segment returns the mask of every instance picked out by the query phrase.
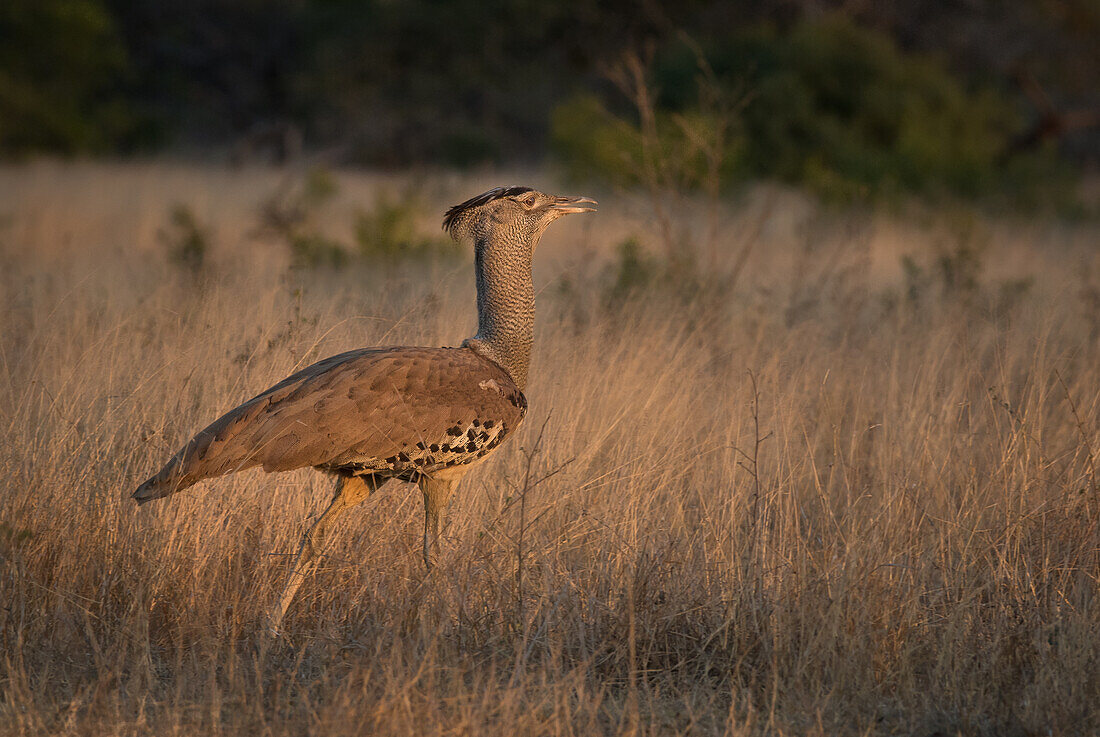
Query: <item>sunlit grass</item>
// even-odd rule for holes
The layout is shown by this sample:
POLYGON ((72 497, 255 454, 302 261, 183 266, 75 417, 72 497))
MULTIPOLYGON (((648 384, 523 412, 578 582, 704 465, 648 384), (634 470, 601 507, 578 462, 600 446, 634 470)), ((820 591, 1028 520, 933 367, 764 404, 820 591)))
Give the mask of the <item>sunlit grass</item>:
MULTIPOLYGON (((229 172, 163 164, 116 166, 81 164, 0 171, 0 462, 0 732, 15 734, 875 734, 1088 734, 1100 728, 1100 477, 1099 258, 1094 226, 930 219, 825 212, 786 194, 733 290, 722 288, 723 263, 691 295, 660 280, 632 295, 609 297, 617 242, 648 231, 637 204, 601 195, 601 214, 551 229, 538 252, 539 321, 526 424, 458 490, 441 568, 426 576, 418 552, 422 509, 416 488, 393 483, 338 526, 328 557, 288 610, 288 641, 269 644, 259 630, 305 521, 327 502, 331 481, 311 471, 269 476, 254 472, 211 482, 137 511, 127 494, 206 421, 317 358, 364 344, 457 344, 475 325, 470 260, 289 272, 286 248, 253 236, 259 203, 280 181, 277 172, 229 172), (211 234, 208 275, 198 281, 173 263, 157 236, 176 202, 186 203, 211 234), (964 289, 944 276, 974 226, 981 232, 976 284, 964 289)), ((344 174, 331 218, 335 237, 352 222, 350 202, 368 202, 393 179, 344 174)), ((425 228, 435 228, 444 207, 516 174, 430 184, 425 228)), ((755 217, 751 196, 727 217, 729 252, 755 217)))

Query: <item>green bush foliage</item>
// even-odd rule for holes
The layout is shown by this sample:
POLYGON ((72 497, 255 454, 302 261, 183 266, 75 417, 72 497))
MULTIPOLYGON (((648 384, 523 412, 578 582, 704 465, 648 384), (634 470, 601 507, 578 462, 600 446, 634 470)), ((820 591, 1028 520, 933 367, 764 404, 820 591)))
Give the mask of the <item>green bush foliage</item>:
POLYGON ((138 128, 137 117, 118 89, 119 78, 127 73, 128 59, 111 16, 98 0, 6 0, 0 4, 0 155, 22 154, 33 151, 52 151, 64 153, 95 152, 125 145, 138 128))
POLYGON ((398 261, 406 259, 457 255, 459 251, 457 244, 449 238, 441 236, 431 237, 423 235, 417 223, 417 216, 424 208, 415 194, 408 193, 395 197, 383 192, 376 199, 373 210, 360 212, 356 215, 354 230, 359 253, 364 258, 373 261, 398 261))
POLYGON ((642 152, 639 133, 633 124, 611 113, 599 98, 592 93, 582 93, 564 102, 554 109, 551 119, 551 148, 572 178, 580 180, 591 179, 602 179, 621 186, 634 186, 639 183, 642 152))
POLYGON ((357 210, 352 219, 353 242, 350 246, 328 233, 334 216, 331 206, 339 193, 339 183, 330 170, 316 166, 299 179, 289 179, 261 205, 257 233, 285 243, 290 251, 292 265, 296 268, 340 267, 354 263, 353 259, 374 266, 399 263, 408 260, 447 257, 460 253, 460 247, 449 238, 424 234, 417 217, 425 209, 415 191, 408 190, 398 193, 380 192, 370 210, 357 210))
POLYGON ((976 194, 991 187, 995 161, 1018 124, 1008 103, 992 90, 968 91, 933 58, 903 54, 889 39, 839 18, 798 26, 785 40, 761 31, 730 47, 726 64, 756 63, 757 96, 745 112, 745 124, 753 143, 746 150, 748 171, 807 183, 826 193, 837 187, 924 190, 946 189, 963 194, 976 194))
POLYGON ((285 242, 290 250, 292 266, 296 268, 315 268, 321 266, 339 267, 347 263, 347 251, 343 244, 323 232, 321 227, 322 211, 339 192, 338 184, 331 172, 322 167, 314 167, 307 172, 301 181, 289 180, 261 205, 258 232, 285 242))
POLYGON ((902 191, 972 195, 1007 190, 1020 202, 1047 204, 1065 197, 1066 172, 1051 167, 1060 147, 1069 179, 1097 156, 1100 135, 1086 126, 1028 138, 1019 123, 1044 111, 1020 90, 1007 70, 1025 65, 1061 113, 1095 109, 1093 20, 1032 3, 1005 4, 994 15, 959 3, 934 15, 904 4, 864 3, 858 12, 821 16, 779 0, 633 3, 539 2, 532 0, 206 0, 196 3, 161 3, 130 0, 8 0, 0 4, 0 158, 38 153, 122 153, 174 142, 195 149, 265 152, 292 159, 300 147, 275 140, 338 152, 339 162, 398 168, 423 163, 460 167, 505 163, 537 165, 550 151, 575 175, 637 186, 642 155, 636 119, 603 76, 625 53, 654 51, 649 80, 660 93, 654 110, 659 145, 644 148, 676 171, 661 182, 713 192, 716 157, 698 142, 722 140, 728 148, 718 167, 724 184, 761 176, 807 185, 833 199, 902 191), (748 106, 725 107, 728 98, 710 96, 714 81, 732 97, 751 97, 748 106), (943 59, 901 50, 893 38, 905 38, 912 48, 943 50, 943 59), (972 24, 973 34, 943 34, 956 19, 972 24), (715 76, 701 75, 698 51, 702 52, 715 76), (1051 148, 1009 145, 1014 137, 1051 148), (1002 86, 974 86, 976 78, 1002 86))
POLYGON ((182 203, 176 203, 170 210, 167 225, 158 231, 158 238, 165 247, 171 263, 187 271, 194 277, 198 277, 205 268, 210 239, 209 229, 201 223, 191 207, 182 203))
MULTIPOLYGON (((990 88, 969 90, 935 58, 902 52, 889 38, 837 16, 798 25, 782 35, 770 27, 760 27, 709 43, 704 53, 717 78, 730 87, 745 85, 749 100, 738 112, 738 136, 731 142, 730 163, 723 171, 726 182, 753 177, 771 178, 808 186, 829 198, 848 199, 862 194, 907 191, 975 196, 1000 187, 998 158, 1021 123, 1005 96, 990 88)), ((629 185, 638 172, 637 121, 610 102, 586 94, 561 103, 552 114, 552 148, 571 174, 629 185)), ((659 122, 674 116, 694 116, 705 125, 698 108, 698 66, 694 49, 677 42, 660 51, 650 69, 659 122)), ((661 125, 663 146, 673 149, 680 145, 676 126, 661 125)))

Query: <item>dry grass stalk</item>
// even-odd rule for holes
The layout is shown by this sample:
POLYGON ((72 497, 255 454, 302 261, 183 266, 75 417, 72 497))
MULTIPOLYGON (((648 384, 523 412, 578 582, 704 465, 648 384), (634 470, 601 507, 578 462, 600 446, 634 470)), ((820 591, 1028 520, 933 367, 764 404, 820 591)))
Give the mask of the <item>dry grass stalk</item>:
MULTIPOLYGON (((334 530, 330 557, 304 588, 287 622, 296 646, 262 647, 258 624, 277 587, 303 518, 325 502, 329 489, 318 480, 247 475, 192 490, 175 504, 138 514, 122 497, 203 419, 320 355, 363 344, 445 342, 468 333, 474 319, 467 265, 446 270, 288 272, 278 249, 246 239, 242 193, 261 195, 273 179, 263 172, 224 174, 171 166, 0 169, 0 200, 12 207, 0 261, 0 733, 7 734, 724 734, 1088 734, 1100 729, 1100 553, 1092 444, 1100 418, 1100 361, 1079 292, 1062 287, 1096 260, 1094 227, 990 222, 990 252, 979 295, 969 300, 905 299, 899 257, 935 253, 935 238, 881 219, 856 239, 822 215, 804 229, 770 221, 737 289, 719 306, 641 298, 610 316, 585 282, 565 302, 544 289, 530 395, 533 418, 479 479, 459 489, 446 557, 427 579, 418 556, 419 499, 403 490, 384 493, 334 530), (211 278, 201 293, 168 278, 155 220, 175 201, 189 202, 220 237, 208 253, 211 278), (1033 274, 1036 286, 1018 306, 993 309, 997 279, 1033 274)), ((611 245, 619 234, 610 216, 598 230, 563 229, 545 239, 540 257, 569 264, 574 237, 611 245)), ((348 193, 374 186, 346 175, 348 193)))

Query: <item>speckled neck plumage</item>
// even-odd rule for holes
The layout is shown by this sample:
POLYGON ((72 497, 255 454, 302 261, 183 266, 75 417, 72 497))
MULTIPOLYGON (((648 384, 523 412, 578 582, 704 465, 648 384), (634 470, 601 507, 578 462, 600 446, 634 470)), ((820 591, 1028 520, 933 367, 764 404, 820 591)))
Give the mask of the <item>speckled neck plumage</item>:
POLYGON ((534 327, 534 291, 532 279, 532 255, 535 244, 530 242, 533 237, 514 227, 503 230, 496 228, 475 237, 475 253, 478 319, 478 333, 463 344, 483 354, 504 368, 521 391, 525 389, 528 374, 534 327))

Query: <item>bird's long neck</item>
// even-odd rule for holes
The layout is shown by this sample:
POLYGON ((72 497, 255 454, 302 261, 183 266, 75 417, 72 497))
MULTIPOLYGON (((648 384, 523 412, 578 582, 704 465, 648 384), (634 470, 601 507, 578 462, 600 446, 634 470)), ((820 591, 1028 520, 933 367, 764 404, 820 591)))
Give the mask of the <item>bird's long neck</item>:
POLYGON ((531 259, 534 244, 511 242, 491 233, 475 240, 475 253, 478 319, 478 334, 466 343, 484 353, 506 370, 521 391, 526 387, 534 329, 534 294, 531 259))

